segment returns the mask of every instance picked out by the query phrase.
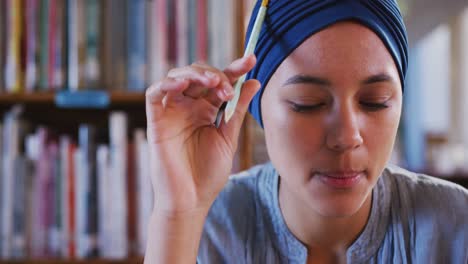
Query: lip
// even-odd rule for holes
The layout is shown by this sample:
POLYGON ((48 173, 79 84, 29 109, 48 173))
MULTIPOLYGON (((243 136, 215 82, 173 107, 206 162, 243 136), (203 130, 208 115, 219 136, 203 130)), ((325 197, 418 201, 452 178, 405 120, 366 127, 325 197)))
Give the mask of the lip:
POLYGON ((318 172, 313 175, 318 178, 321 182, 330 187, 340 189, 348 189, 353 187, 357 185, 360 179, 364 177, 364 171, 339 171, 335 172, 322 172, 324 173, 318 172))

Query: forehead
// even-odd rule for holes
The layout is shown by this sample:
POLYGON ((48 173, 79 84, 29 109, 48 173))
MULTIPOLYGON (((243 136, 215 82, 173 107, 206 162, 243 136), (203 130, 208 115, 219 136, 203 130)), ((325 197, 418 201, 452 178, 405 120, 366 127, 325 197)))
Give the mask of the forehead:
POLYGON ((357 79, 358 78, 365 78, 370 75, 384 73, 389 75, 399 80, 398 70, 390 53, 380 38, 371 30, 365 26, 356 22, 350 21, 345 21, 334 24, 311 36, 306 40, 285 59, 272 77, 272 81, 288 78, 293 74, 313 74, 333 79, 333 77, 357 79))

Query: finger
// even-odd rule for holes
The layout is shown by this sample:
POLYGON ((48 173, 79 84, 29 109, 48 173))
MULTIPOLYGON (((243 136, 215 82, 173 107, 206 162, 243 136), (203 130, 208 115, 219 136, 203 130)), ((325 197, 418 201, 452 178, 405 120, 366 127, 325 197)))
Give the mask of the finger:
POLYGON ((198 67, 186 66, 187 67, 177 68, 172 70, 168 73, 168 77, 173 78, 181 78, 185 79, 190 80, 208 88, 217 86, 220 81, 220 77, 212 71, 207 71, 198 67))
POLYGON ((223 102, 231 100, 234 96, 234 90, 232 85, 228 81, 224 81, 214 89, 209 90, 205 98, 210 104, 217 108, 221 106, 223 102))
POLYGON ((221 82, 224 81, 226 81, 231 82, 231 81, 225 73, 219 69, 211 66, 207 64, 199 62, 196 62, 192 64, 192 66, 197 68, 200 70, 213 73, 217 75, 221 78, 221 82))
POLYGON ((236 81, 239 77, 248 72, 254 67, 256 63, 256 58, 254 54, 235 60, 224 70, 224 72, 231 82, 232 83, 236 81))
POLYGON ((152 85, 146 90, 145 94, 146 102, 153 104, 161 104, 164 98, 168 92, 180 93, 188 87, 189 81, 182 79, 166 78, 152 85))
MULTIPOLYGON (((204 71, 206 75, 217 75, 220 80, 220 81, 215 91, 210 92, 209 90, 204 87, 196 87, 192 92, 192 88, 188 89, 190 90, 190 96, 195 97, 201 97, 201 96, 205 97, 207 96, 215 99, 217 96, 216 94, 222 93, 224 92, 220 90, 218 90, 223 88, 223 82, 231 83, 230 79, 226 76, 224 72, 214 67, 208 65, 204 63, 197 62, 192 64, 192 67, 196 67, 195 68, 200 71, 204 71), (210 93, 210 95, 206 94, 210 93)), ((224 95, 220 95, 220 97, 224 97, 225 93, 224 95)), ((187 94, 186 92, 183 94, 187 94)))
POLYGON ((224 135, 228 138, 232 140, 232 143, 237 141, 238 136, 246 113, 249 105, 251 101, 254 96, 258 91, 262 85, 256 80, 252 79, 245 82, 242 88, 240 97, 234 114, 231 119, 228 123, 222 122, 221 123, 220 129, 224 135))

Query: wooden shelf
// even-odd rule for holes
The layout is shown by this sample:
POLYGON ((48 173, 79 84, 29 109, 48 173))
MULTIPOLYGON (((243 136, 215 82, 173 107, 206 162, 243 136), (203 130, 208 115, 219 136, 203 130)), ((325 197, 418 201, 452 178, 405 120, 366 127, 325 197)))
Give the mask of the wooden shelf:
POLYGON ((0 260, 0 264, 138 264, 143 263, 143 258, 132 258, 128 259, 120 260, 96 259, 81 260, 51 259, 41 259, 21 260, 0 260))
MULTIPOLYGON (((6 93, 0 94, 0 104, 3 105, 23 104, 44 105, 54 105, 55 99, 55 92, 39 92, 37 93, 6 93)), ((111 105, 125 105, 140 104, 144 103, 145 98, 144 93, 136 92, 111 92, 110 97, 111 105)))

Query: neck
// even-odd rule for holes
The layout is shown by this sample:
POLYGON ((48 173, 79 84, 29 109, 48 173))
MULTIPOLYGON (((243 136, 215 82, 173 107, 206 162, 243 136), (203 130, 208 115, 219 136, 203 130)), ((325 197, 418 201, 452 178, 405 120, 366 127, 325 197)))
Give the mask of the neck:
POLYGON ((279 202, 282 214, 287 226, 294 236, 302 242, 308 248, 309 252, 329 252, 330 254, 343 255, 346 251, 357 238, 364 228, 367 222, 370 212, 372 201, 372 194, 369 194, 360 208, 353 215, 336 217, 332 216, 324 216, 317 213, 313 208, 306 206, 311 203, 303 200, 296 192, 288 190, 287 186, 280 184, 279 189, 279 202))

